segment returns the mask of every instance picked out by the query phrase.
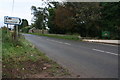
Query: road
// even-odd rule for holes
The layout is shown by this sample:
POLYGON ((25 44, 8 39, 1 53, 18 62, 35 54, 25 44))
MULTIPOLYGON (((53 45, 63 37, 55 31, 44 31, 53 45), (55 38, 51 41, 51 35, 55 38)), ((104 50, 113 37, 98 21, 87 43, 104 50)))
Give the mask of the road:
POLYGON ((107 44, 97 43, 88 42, 76 41, 60 39, 46 37, 34 35, 28 34, 23 34, 27 40, 28 40, 33 43, 36 47, 46 54, 47 56, 61 65, 66 68, 72 73, 76 75, 80 75, 81 78, 118 78, 118 46, 116 45, 107 44))

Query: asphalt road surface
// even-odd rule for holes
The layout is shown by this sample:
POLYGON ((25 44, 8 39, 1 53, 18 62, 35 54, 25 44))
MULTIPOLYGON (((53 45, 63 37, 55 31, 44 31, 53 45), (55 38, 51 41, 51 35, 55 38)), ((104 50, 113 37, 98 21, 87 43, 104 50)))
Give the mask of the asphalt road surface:
POLYGON ((105 44, 99 43, 85 42, 77 41, 67 40, 52 38, 40 36, 28 34, 23 34, 27 40, 28 40, 32 43, 39 49, 47 55, 47 56, 55 61, 61 65, 66 68, 72 73, 76 75, 80 75, 81 78, 118 78, 118 47, 117 45, 105 44))

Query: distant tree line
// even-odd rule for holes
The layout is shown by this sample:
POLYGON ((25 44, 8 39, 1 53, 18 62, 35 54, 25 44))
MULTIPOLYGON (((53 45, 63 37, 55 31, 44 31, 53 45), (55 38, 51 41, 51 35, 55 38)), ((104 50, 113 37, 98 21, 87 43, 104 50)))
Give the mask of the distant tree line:
POLYGON ((33 26, 39 29, 46 29, 47 26, 49 28, 49 32, 55 34, 78 34, 82 36, 83 37, 93 37, 102 38, 102 35, 101 35, 103 31, 107 31, 110 32, 111 39, 120 39, 119 35, 118 37, 118 32, 120 32, 120 2, 111 2, 107 3, 107 2, 102 3, 98 2, 91 3, 85 2, 65 2, 61 3, 55 2, 46 2, 47 6, 43 7, 38 7, 32 6, 31 8, 33 16, 34 15, 33 19, 34 23, 33 26))

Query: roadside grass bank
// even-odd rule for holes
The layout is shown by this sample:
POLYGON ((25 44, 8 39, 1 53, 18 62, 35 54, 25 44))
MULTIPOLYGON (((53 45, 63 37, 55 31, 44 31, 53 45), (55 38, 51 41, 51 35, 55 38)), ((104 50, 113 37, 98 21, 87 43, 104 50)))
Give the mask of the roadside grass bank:
POLYGON ((22 35, 17 42, 14 42, 11 38, 11 33, 9 32, 8 36, 5 29, 4 31, 3 29, 2 34, 3 35, 2 38, 3 38, 2 41, 2 77, 5 78, 34 78, 55 77, 69 77, 71 76, 69 72, 65 69, 63 68, 55 62, 51 60, 42 53, 37 49, 36 49, 34 45, 33 45, 29 42, 27 40, 26 41, 22 35))
POLYGON ((114 40, 102 39, 98 39, 96 36, 95 38, 89 37, 81 37, 77 34, 78 35, 68 35, 54 34, 48 34, 34 33, 28 33, 26 34, 31 34, 40 36, 44 36, 49 37, 61 39, 71 40, 80 41, 88 42, 99 43, 108 44, 119 45, 119 40, 114 40), (112 42, 111 43, 111 41, 112 41, 112 42))
POLYGON ((62 39, 71 40, 77 40, 82 41, 81 37, 80 39, 78 35, 66 35, 54 34, 46 34, 34 33, 27 33, 30 34, 36 35, 49 37, 62 39))
POLYGON ((2 31, 0 27, 0 79, 2 79, 2 31))
POLYGON ((0 64, 2 60, 2 30, 0 28, 0 64))

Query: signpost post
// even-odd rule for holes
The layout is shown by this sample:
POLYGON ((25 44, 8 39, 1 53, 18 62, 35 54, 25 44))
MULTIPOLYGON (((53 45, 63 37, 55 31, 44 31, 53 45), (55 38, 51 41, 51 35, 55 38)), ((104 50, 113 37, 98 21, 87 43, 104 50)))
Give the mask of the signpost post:
MULTIPOLYGON (((7 29, 8 27, 8 25, 14 25, 15 27, 14 26, 15 30, 14 28, 15 32, 14 31, 15 34, 15 40, 17 36, 18 38, 18 25, 21 25, 22 21, 21 19, 17 17, 13 17, 5 16, 4 19, 4 23, 7 24, 7 29)), ((8 34, 8 31, 7 32, 8 34)))
POLYGON ((8 33, 8 23, 7 25, 7 35, 8 33))

